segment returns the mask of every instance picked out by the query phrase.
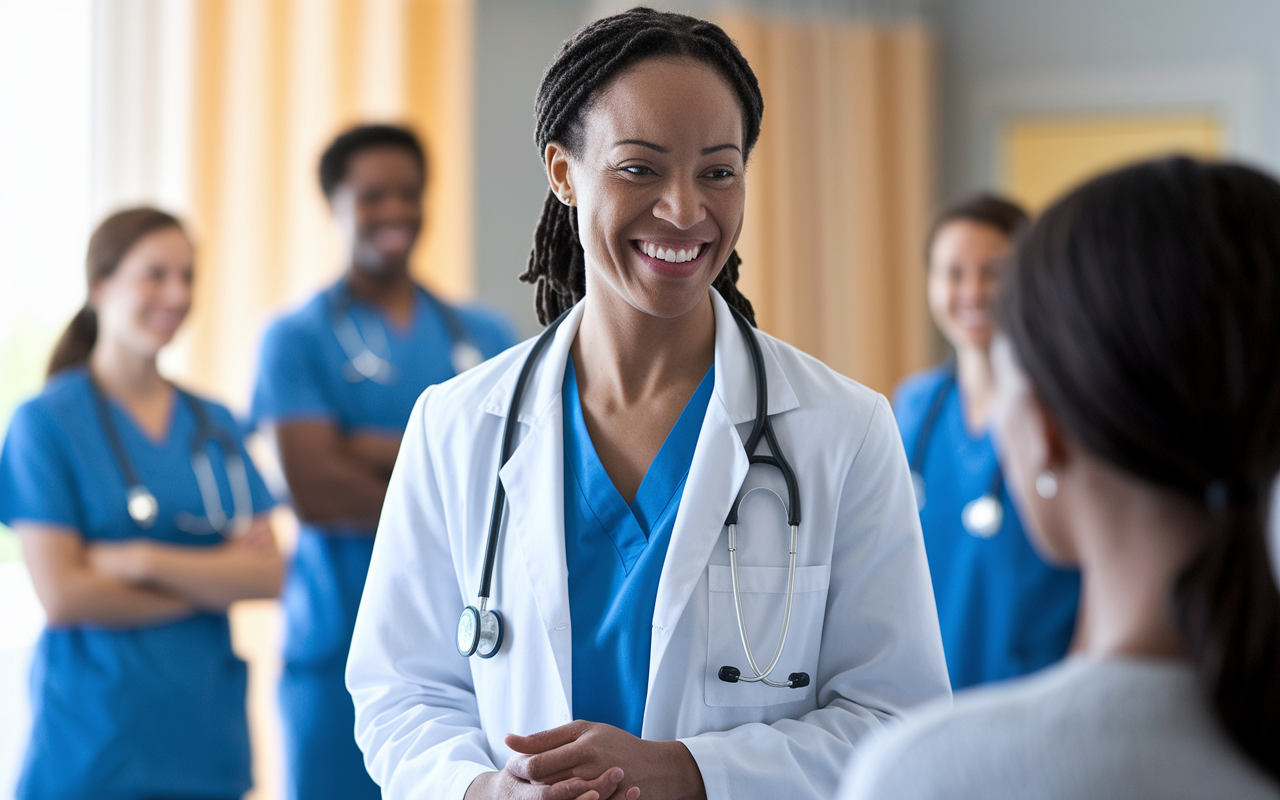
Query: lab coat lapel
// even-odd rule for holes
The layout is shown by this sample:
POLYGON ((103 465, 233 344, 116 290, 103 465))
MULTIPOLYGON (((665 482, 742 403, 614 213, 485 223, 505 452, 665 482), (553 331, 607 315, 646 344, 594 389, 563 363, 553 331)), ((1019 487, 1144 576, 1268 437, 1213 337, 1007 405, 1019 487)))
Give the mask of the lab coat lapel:
MULTIPOLYGON (((724 300, 712 289, 711 294, 716 314, 715 374, 716 388, 705 417, 686 482, 659 584, 654 614, 649 677, 650 688, 670 641, 670 637, 706 568, 712 549, 720 537, 726 517, 747 474, 750 465, 736 425, 754 420, 756 413, 755 375, 747 345, 724 300)), ((767 344, 762 341, 763 361, 768 382, 770 414, 782 413, 799 405, 795 395, 767 344)))
MULTIPOLYGON (((563 415, 561 405, 561 389, 570 346, 576 334, 581 317, 581 305, 560 326, 527 385, 525 397, 517 412, 524 434, 499 476, 507 493, 507 513, 504 537, 525 567, 543 631, 522 631, 518 635, 547 635, 554 654, 566 710, 571 709, 571 669, 572 647, 567 565, 564 534, 563 477, 563 415)), ((505 418, 520 365, 515 367, 482 402, 482 408, 505 418)), ((503 603, 520 601, 496 596, 495 605, 501 609, 503 603)), ((507 549, 500 543, 499 553, 507 549)))

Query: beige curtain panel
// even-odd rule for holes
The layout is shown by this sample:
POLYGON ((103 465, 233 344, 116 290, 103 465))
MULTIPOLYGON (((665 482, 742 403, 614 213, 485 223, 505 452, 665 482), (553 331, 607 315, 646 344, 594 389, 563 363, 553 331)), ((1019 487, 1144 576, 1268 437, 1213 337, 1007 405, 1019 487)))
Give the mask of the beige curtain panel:
POLYGON ((885 394, 908 373, 928 365, 938 354, 926 304, 923 247, 933 199, 933 40, 922 24, 857 22, 794 24, 735 14, 718 19, 739 45, 760 78, 766 109, 762 134, 748 171, 747 222, 738 249, 744 260, 741 284, 756 308, 761 327, 816 356, 835 369, 885 394))

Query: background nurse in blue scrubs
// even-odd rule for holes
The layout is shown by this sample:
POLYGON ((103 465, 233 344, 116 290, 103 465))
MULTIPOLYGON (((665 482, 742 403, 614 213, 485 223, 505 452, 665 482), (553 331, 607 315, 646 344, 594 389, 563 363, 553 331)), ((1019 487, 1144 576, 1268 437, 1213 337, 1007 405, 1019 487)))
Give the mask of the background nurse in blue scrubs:
POLYGON ((1018 233, 1029 224, 1027 214, 1011 201, 983 194, 946 209, 934 224, 928 245, 928 297, 932 318, 956 353, 944 364, 909 378, 898 388, 894 408, 913 473, 949 674, 954 689, 1025 674, 1061 659, 1073 638, 1079 594, 1079 574, 1049 566, 1033 551, 1007 493, 989 431, 990 404, 994 389, 989 352, 994 330, 990 309, 1003 267, 1018 233))
POLYGON ((87 798, 113 800, 238 798, 251 787, 250 752, 245 707, 246 667, 232 652, 226 609, 235 600, 274 596, 280 587, 282 564, 265 513, 271 505, 270 495, 243 449, 237 427, 226 408, 178 389, 159 375, 155 359, 187 315, 192 299, 192 246, 175 218, 151 208, 120 211, 103 222, 90 240, 88 256, 89 299, 55 349, 45 390, 14 413, 0 460, 0 520, 14 528, 49 623, 36 648, 31 679, 33 728, 17 791, 20 800, 87 798))
POLYGON ((385 492, 410 412, 421 391, 514 344, 514 330, 504 319, 488 311, 448 306, 410 279, 410 254, 422 228, 427 165, 423 148, 412 132, 396 126, 359 126, 339 136, 321 157, 320 184, 347 246, 345 273, 339 281, 273 324, 264 339, 252 415, 271 430, 302 530, 283 597, 287 624, 280 692, 286 742, 287 788, 290 798, 380 798, 353 739, 354 711, 342 677, 385 492))

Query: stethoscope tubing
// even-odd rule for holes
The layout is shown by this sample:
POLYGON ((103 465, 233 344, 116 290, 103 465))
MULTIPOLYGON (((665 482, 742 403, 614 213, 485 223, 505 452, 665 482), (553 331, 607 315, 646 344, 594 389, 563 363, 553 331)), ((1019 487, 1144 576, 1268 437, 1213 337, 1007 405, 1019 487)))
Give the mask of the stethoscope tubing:
MULTIPOLYGON (((397 379, 395 368, 388 359, 390 355, 389 342, 384 325, 376 328, 378 337, 377 348, 370 345, 369 340, 352 313, 354 299, 344 277, 335 289, 335 295, 331 303, 331 323, 334 333, 348 360, 343 366, 344 376, 352 383, 367 379, 385 385, 392 385, 397 379), (354 372, 354 378, 348 371, 354 372)), ((438 313, 448 329, 451 341, 451 364, 457 374, 483 361, 483 354, 472 339, 456 310, 420 287, 415 287, 438 313)))
MULTIPOLYGON (((503 438, 500 446, 499 473, 512 455, 519 413, 519 404, 522 400, 526 385, 541 353, 550 342, 559 326, 570 312, 571 308, 563 313, 548 326, 535 342, 523 365, 516 382, 504 426, 503 438)), ((480 591, 478 597, 481 602, 480 611, 485 611, 490 594, 506 497, 505 488, 500 477, 496 479, 485 553, 480 591)))

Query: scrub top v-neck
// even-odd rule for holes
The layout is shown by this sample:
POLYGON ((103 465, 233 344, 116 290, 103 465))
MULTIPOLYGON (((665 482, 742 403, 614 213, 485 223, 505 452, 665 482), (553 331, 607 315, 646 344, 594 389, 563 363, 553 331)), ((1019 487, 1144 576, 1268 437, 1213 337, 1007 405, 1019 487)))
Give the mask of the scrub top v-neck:
POLYGON ((563 382, 565 534, 572 635, 572 700, 574 718, 611 724, 637 736, 641 734, 648 684, 652 621, 658 585, 683 491, 714 384, 714 367, 703 378, 648 469, 631 505, 625 502, 602 465, 586 427, 573 364, 569 358, 563 382))

